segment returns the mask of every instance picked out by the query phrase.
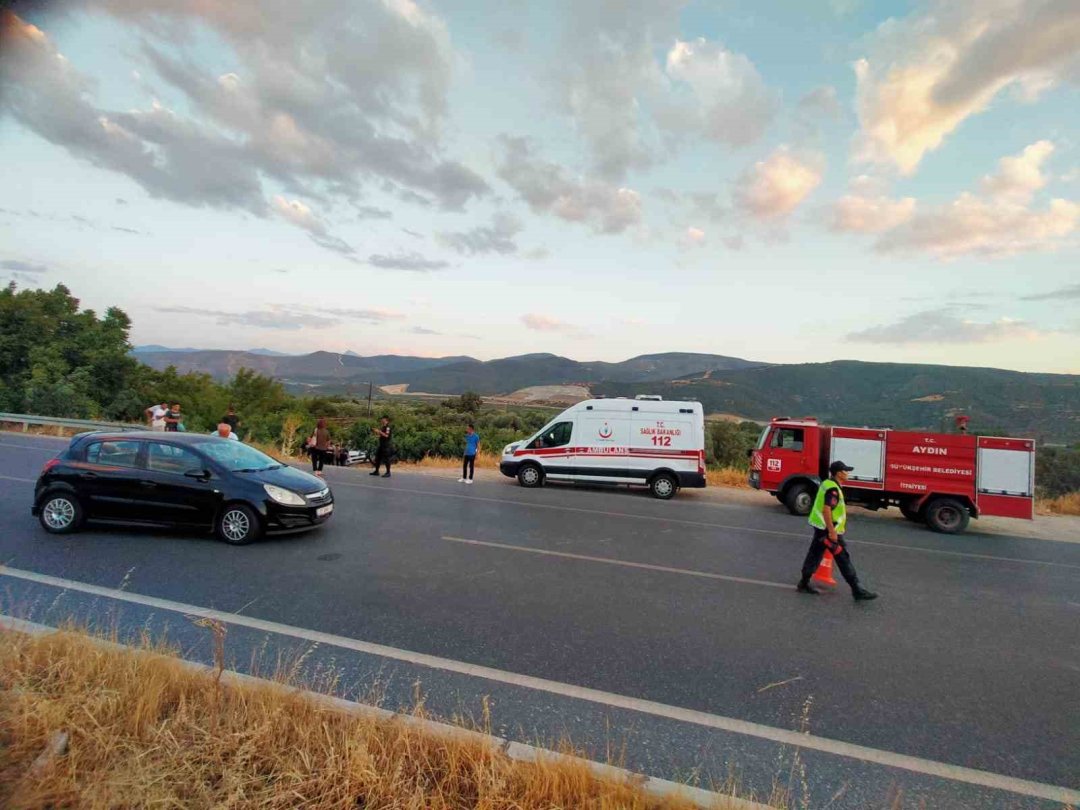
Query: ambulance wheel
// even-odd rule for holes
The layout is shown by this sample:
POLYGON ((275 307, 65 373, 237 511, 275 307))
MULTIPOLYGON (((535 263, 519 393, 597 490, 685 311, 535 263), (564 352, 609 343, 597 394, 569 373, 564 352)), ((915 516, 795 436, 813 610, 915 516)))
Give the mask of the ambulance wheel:
POLYGON ((965 504, 958 500, 951 498, 940 498, 932 501, 925 510, 925 518, 928 525, 933 531, 948 534, 955 534, 963 531, 968 525, 970 518, 970 514, 965 504))
POLYGON ((904 517, 909 520, 918 523, 925 522, 925 518, 921 510, 914 506, 918 501, 909 501, 900 503, 900 510, 904 517))
POLYGON ((671 499, 678 492, 678 483, 674 476, 667 473, 660 473, 651 479, 649 483, 650 492, 656 498, 663 500, 671 499))
POLYGON ((796 483, 789 487, 784 497, 784 504, 792 515, 805 516, 809 514, 813 505, 815 494, 810 486, 805 483, 796 483))
POLYGON ((526 488, 535 488, 543 485, 544 477, 542 471, 536 464, 526 464, 519 469, 517 477, 520 485, 526 488))

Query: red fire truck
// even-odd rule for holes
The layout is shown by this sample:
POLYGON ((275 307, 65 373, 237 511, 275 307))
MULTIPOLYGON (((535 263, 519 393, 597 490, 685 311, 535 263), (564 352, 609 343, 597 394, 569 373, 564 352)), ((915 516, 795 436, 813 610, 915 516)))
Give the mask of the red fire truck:
POLYGON ((819 486, 833 460, 842 460, 854 469, 844 487, 846 500, 874 510, 896 505, 909 520, 924 522, 935 531, 951 534, 965 530, 971 517, 989 515, 1033 519, 1034 504, 1035 441, 1026 439, 894 430, 882 428, 833 427, 820 424, 815 418, 775 418, 763 431, 751 456, 750 485, 775 495, 793 514, 808 515, 819 486))

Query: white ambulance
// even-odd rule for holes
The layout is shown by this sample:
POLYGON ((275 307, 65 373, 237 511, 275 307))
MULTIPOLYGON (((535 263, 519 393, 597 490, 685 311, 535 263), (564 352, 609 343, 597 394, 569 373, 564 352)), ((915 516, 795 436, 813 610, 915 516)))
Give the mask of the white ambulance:
POLYGON ((682 487, 706 487, 703 406, 697 402, 662 401, 659 397, 640 396, 635 399, 620 398, 587 400, 572 406, 527 440, 507 445, 503 450, 500 469, 505 476, 517 478, 523 487, 539 487, 547 480, 647 485, 655 497, 668 500, 682 487))

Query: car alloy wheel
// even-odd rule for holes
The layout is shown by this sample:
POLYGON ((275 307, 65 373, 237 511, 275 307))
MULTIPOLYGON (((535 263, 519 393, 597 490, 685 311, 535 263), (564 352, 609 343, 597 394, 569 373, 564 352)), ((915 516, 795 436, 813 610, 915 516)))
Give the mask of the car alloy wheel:
POLYGON ((222 516, 221 531, 227 541, 233 543, 241 543, 245 541, 251 532, 252 528, 250 519, 243 509, 231 509, 222 516))
POLYGON ((653 481, 651 485, 652 494, 659 499, 669 499, 674 496, 676 489, 676 482, 667 474, 657 476, 653 481))
POLYGON ((42 517, 48 528, 60 532, 70 528, 76 519, 76 507, 69 498, 57 497, 48 501, 43 508, 42 517))

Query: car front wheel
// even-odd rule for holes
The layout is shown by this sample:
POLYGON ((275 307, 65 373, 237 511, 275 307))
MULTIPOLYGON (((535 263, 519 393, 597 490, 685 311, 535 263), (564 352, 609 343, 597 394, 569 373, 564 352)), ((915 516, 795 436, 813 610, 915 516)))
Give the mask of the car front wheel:
POLYGON ((543 474, 539 467, 533 464, 526 464, 521 467, 518 472, 518 476, 519 483, 522 487, 531 488, 540 487, 543 483, 543 474))
POLYGON ((222 511, 217 522, 217 535, 223 541, 232 545, 245 545, 257 540, 263 531, 258 517, 251 508, 243 504, 229 504, 222 511))
POLYGON ((81 505, 76 497, 67 493, 56 493, 48 495, 43 499, 39 515, 39 520, 43 528, 47 531, 54 534, 61 534, 73 532, 79 528, 83 519, 83 511, 81 505))

